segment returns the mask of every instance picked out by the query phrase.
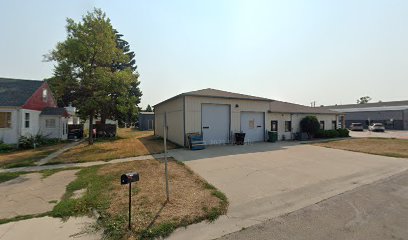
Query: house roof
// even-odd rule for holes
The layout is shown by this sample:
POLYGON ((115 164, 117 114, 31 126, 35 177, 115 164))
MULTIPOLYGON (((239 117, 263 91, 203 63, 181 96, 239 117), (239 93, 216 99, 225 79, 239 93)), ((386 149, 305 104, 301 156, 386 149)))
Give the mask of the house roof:
POLYGON ((18 107, 24 105, 27 101, 44 82, 45 81, 31 80, 14 79, 8 78, 0 78, 0 106, 5 106, 10 107, 8 106, 18 107))
POLYGON ((67 116, 68 114, 65 108, 59 108, 47 107, 42 110, 41 115, 45 115, 62 116, 67 116))
POLYGON ((148 115, 154 115, 154 112, 139 112, 139 114, 148 115))
POLYGON ((266 101, 270 103, 270 107, 269 112, 289 113, 308 113, 335 114, 339 113, 332 111, 328 109, 320 108, 314 108, 302 105, 285 102, 270 99, 266 98, 236 93, 219 90, 215 89, 209 88, 205 89, 183 93, 182 93, 155 105, 156 106, 176 98, 184 96, 210 97, 229 99, 249 100, 258 101, 266 101))

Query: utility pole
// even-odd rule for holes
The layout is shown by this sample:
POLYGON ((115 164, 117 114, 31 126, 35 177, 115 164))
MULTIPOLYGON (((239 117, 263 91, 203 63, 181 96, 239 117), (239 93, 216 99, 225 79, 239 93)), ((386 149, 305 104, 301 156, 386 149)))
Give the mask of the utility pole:
POLYGON ((168 175, 168 167, 167 150, 167 116, 165 112, 164 119, 164 151, 165 165, 165 169, 166 187, 166 195, 167 203, 169 200, 169 192, 168 175))

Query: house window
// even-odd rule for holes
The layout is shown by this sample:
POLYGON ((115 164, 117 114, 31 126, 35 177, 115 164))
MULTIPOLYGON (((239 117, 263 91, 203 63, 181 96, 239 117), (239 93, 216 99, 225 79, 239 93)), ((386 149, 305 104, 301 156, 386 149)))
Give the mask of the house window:
POLYGON ((48 100, 48 93, 47 89, 43 89, 42 94, 42 98, 43 102, 47 102, 48 100))
POLYGON ((55 128, 56 126, 56 124, 55 119, 46 119, 46 124, 45 122, 46 128, 55 128))
POLYGON ((320 121, 320 129, 323 130, 325 129, 325 122, 324 121, 320 121))
POLYGON ((337 129, 337 122, 338 121, 334 120, 332 122, 332 129, 335 129, 333 130, 337 129))
POLYGON ((0 128, 11 128, 11 112, 0 112, 0 128))
POLYGON ((285 132, 291 132, 292 130, 291 121, 285 121, 285 132))
POLYGON ((25 113, 25 128, 29 128, 30 126, 30 113, 25 113))

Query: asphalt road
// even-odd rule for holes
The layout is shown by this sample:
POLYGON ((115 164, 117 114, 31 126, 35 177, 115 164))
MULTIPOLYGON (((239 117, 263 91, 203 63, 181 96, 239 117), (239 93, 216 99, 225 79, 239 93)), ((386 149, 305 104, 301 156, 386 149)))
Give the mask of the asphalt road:
POLYGON ((391 239, 408 239, 408 171, 402 173, 375 183, 359 187, 353 190, 333 197, 316 204, 310 206, 288 214, 242 230, 225 236, 218 239, 251 240, 271 239, 278 240, 298 240, 302 239, 325 240, 329 239, 333 240, 356 239, 384 240, 391 239))

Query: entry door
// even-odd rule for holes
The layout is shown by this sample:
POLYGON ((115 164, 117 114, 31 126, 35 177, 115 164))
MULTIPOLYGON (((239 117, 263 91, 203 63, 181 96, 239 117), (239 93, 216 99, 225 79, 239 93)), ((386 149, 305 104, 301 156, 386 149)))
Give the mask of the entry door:
POLYGON ((255 142, 264 141, 264 113, 262 112, 241 112, 241 131, 246 134, 245 135, 245 141, 248 142, 255 142))
POLYGON ((202 131, 204 143, 208 145, 221 144, 229 143, 230 129, 230 105, 212 104, 202 104, 202 131))

